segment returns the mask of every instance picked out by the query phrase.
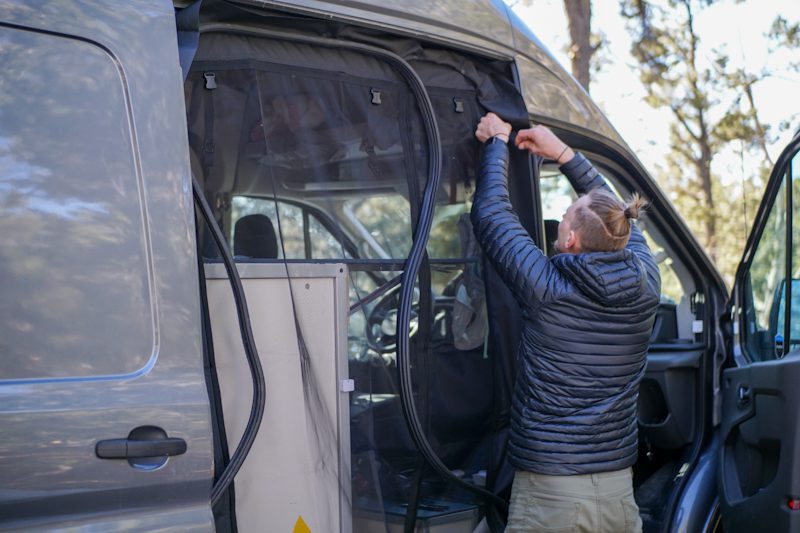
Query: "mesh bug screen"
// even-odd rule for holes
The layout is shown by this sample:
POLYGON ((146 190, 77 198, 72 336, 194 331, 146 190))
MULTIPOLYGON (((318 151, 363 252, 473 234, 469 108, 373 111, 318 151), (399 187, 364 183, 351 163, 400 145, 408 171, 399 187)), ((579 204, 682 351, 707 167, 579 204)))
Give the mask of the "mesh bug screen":
MULTIPOLYGON (((349 299, 346 328, 348 373, 355 389, 348 395, 349 469, 338 468, 340 491, 352 511, 355 530, 383 530, 404 523, 409 508, 416 508, 417 521, 446 517, 470 523, 486 511, 482 499, 437 477, 422 461, 404 424, 398 391, 396 327, 399 283, 413 238, 427 176, 428 145, 418 104, 404 80, 383 62, 360 53, 237 35, 210 35, 204 38, 186 84, 189 135, 195 169, 238 263, 283 263, 290 279, 293 264, 346 263, 349 299)), ((459 74, 434 54, 436 61, 416 60, 415 67, 427 83, 443 146, 443 166, 426 261, 417 280, 410 328, 415 402, 430 443, 448 467, 466 480, 491 488, 502 467, 502 419, 509 390, 509 347, 494 340, 515 322, 500 291, 488 296, 486 288, 497 281, 486 271, 467 219, 480 149, 472 134, 490 93, 494 99, 508 87, 491 85, 492 78, 473 67, 475 81, 459 74)), ((322 467, 337 456, 334 446, 342 432, 331 421, 332 406, 319 391, 322 374, 314 370, 306 340, 315 336, 313 322, 295 320, 307 418, 322 467)), ((207 261, 215 261, 213 250, 203 247, 207 261)), ((267 375, 267 390, 281 376, 267 375)), ((275 309, 275 313, 298 313, 293 309, 275 309)))

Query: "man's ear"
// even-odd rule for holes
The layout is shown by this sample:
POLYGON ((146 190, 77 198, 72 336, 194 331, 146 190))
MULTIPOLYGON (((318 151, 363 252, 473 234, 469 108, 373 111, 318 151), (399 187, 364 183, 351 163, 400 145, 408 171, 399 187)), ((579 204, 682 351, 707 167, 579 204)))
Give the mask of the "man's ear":
POLYGON ((572 251, 577 247, 578 241, 577 235, 574 230, 570 230, 566 239, 564 245, 565 250, 572 251))

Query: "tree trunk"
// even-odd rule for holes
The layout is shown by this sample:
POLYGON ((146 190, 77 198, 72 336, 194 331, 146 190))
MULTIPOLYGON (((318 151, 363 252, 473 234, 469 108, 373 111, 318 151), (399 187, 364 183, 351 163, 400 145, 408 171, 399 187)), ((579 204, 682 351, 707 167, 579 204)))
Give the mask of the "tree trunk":
POLYGON ((755 104, 752 87, 753 83, 751 82, 745 84, 744 88, 747 99, 751 109, 758 136, 758 143, 770 167, 774 165, 767 148, 766 130, 760 120, 758 112, 755 104))
POLYGON ((567 16, 571 41, 570 52, 572 74, 585 89, 589 92, 591 58, 597 48, 591 45, 591 0, 563 0, 567 16))
POLYGON ((701 159, 697 162, 703 190, 706 202, 705 225, 707 240, 706 244, 709 255, 714 262, 717 258, 716 235, 716 213, 712 188, 712 178, 710 166, 711 160, 710 148, 704 143, 701 149, 702 154, 701 159))
POLYGON ((699 82, 700 78, 696 64, 698 45, 698 40, 694 25, 694 16, 690 0, 682 0, 687 14, 687 27, 690 43, 688 54, 689 79, 692 97, 691 103, 695 109, 696 120, 699 130, 696 139, 700 149, 700 158, 697 162, 698 171, 707 205, 707 211, 705 215, 705 222, 707 237, 707 247, 711 259, 716 262, 717 255, 716 242, 716 222, 717 214, 715 209, 712 185, 711 163, 713 156, 711 148, 711 135, 707 123, 706 114, 708 110, 708 101, 699 82))

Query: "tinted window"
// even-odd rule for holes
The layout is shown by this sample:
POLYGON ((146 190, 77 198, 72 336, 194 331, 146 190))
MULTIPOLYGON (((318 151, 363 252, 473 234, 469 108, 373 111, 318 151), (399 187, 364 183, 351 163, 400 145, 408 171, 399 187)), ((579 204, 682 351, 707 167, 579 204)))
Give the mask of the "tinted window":
POLYGON ((307 217, 311 254, 311 258, 316 259, 334 259, 342 257, 350 257, 350 254, 345 251, 343 247, 323 224, 315 217, 312 215, 307 217))
POLYGON ((70 39, 0 27, 0 62, 4 69, 0 81, 0 284, 0 379, 14 379, 104 375, 132 372, 142 367, 152 356, 154 344, 148 265, 139 190, 123 83, 114 61, 97 46, 70 39))
POLYGON ((796 155, 793 159, 789 170, 792 190, 792 236, 793 240, 792 249, 792 260, 791 264, 792 274, 791 290, 790 335, 789 343, 793 349, 800 345, 800 247, 798 244, 798 231, 800 231, 800 208, 796 205, 800 200, 800 155, 796 155))
POLYGON ((253 256, 236 252, 237 258, 272 259, 283 259, 285 253, 287 259, 333 259, 351 256, 344 247, 318 219, 306 209, 298 205, 285 202, 277 202, 278 209, 276 214, 276 202, 270 199, 235 196, 232 202, 231 240, 236 251, 237 238, 243 238, 242 234, 237 237, 237 231, 242 231, 236 223, 245 217, 259 215, 267 217, 269 222, 263 231, 274 233, 272 237, 277 244, 273 252, 253 256))
MULTIPOLYGON (((800 228, 800 209, 795 208, 795 204, 800 198, 800 157, 796 155, 787 170, 786 176, 792 188, 792 253, 790 266, 792 274, 789 290, 791 295, 791 304, 789 316, 789 338, 785 339, 786 333, 785 326, 787 289, 786 284, 788 276, 783 277, 775 290, 774 301, 771 307, 771 312, 774 316, 774 308, 777 307, 777 319, 771 316, 772 322, 768 323, 768 335, 765 335, 763 351, 765 355, 769 354, 772 347, 772 353, 784 355, 790 350, 795 349, 800 343, 800 267, 800 247, 794 245, 797 240, 797 228, 800 228), (777 336, 783 339, 783 346, 776 340, 777 336)), ((783 256, 779 256, 776 261, 786 257, 784 252, 783 256)), ((776 201, 784 201, 781 196, 776 201)), ((773 247, 777 249, 777 245, 773 247)))
POLYGON ((369 237, 364 236, 371 246, 363 246, 364 256, 372 258, 405 258, 411 249, 411 219, 409 203, 407 199, 398 194, 392 194, 365 198, 348 202, 345 207, 352 215, 368 232, 369 237))
MULTIPOLYGON (((541 173, 540 186, 543 216, 545 220, 546 237, 549 242, 557 238, 555 222, 560 221, 567 208, 579 198, 567 178, 558 172, 551 169, 543 168, 541 173)), ((687 294, 674 268, 674 260, 663 244, 654 239, 645 224, 639 223, 639 227, 642 231, 657 262, 661 278, 661 299, 663 303, 679 304, 687 294)), ((619 191, 607 180, 610 187, 620 196, 619 191)))
POLYGON ((744 301, 745 325, 743 333, 746 348, 751 358, 758 360, 775 358, 775 336, 783 333, 783 319, 779 320, 778 313, 786 275, 786 193, 784 181, 770 210, 767 220, 753 256, 744 284, 744 301))

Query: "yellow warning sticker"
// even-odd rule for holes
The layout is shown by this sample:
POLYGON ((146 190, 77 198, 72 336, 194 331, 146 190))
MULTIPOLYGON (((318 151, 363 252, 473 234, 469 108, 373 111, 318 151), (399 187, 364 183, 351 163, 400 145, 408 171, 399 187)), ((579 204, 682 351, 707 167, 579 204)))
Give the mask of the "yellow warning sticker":
POLYGON ((311 533, 309 526, 305 522, 301 516, 299 516, 294 526, 292 533, 311 533))

